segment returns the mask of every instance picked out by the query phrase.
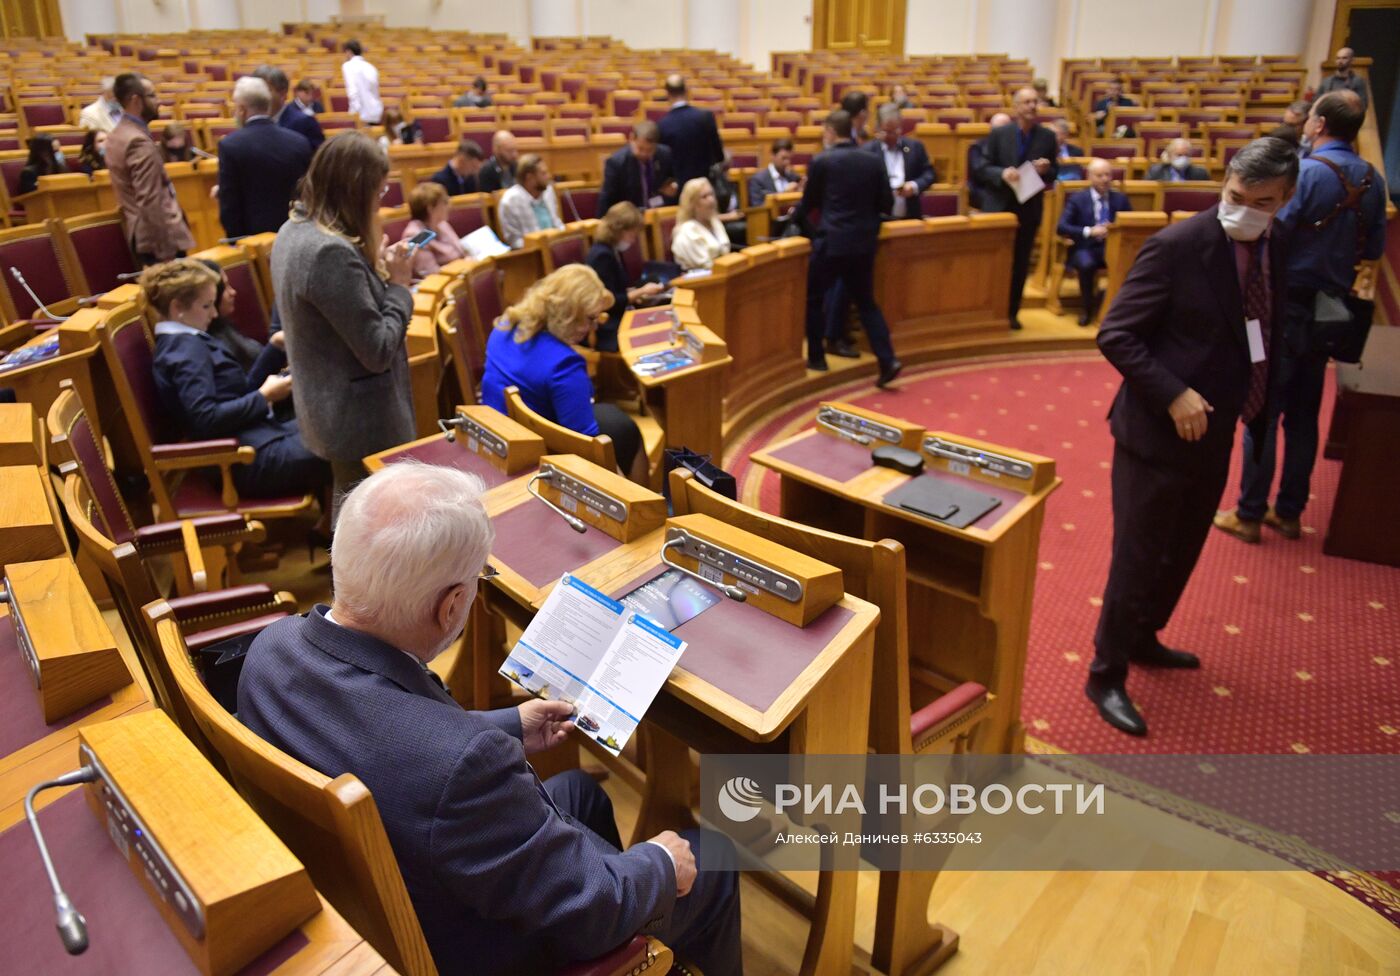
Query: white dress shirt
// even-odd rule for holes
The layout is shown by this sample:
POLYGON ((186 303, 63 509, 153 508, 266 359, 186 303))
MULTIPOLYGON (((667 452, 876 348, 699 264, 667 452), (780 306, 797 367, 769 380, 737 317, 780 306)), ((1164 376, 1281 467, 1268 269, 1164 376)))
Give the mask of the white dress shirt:
POLYGON ((96 100, 83 108, 80 113, 78 125, 84 129, 110 133, 121 119, 122 109, 117 103, 109 102, 100 95, 96 100))
POLYGON ((770 163, 768 169, 775 188, 775 192, 784 192, 796 185, 795 181, 790 180, 773 165, 770 163))
POLYGON ((379 88, 379 74, 376 68, 359 55, 352 57, 343 63, 342 72, 347 93, 350 111, 358 114, 362 121, 369 124, 377 124, 382 120, 383 108, 379 88))
POLYGON ((1106 195, 1102 195, 1096 190, 1090 187, 1091 198, 1094 204, 1094 224, 1083 229, 1083 237, 1087 240, 1091 235, 1092 227, 1109 221, 1109 202, 1106 195))
POLYGON ((882 141, 881 145, 890 185, 895 194, 891 215, 896 218, 904 218, 907 213, 907 202, 906 198, 899 196, 898 191, 906 184, 904 154, 902 145, 897 142, 893 147, 882 141))

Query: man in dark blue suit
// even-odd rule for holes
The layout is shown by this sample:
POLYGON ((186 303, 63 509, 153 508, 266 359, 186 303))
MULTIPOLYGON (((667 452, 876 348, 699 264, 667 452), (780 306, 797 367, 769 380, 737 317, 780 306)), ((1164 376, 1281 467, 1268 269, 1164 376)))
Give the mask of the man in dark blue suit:
POLYGON ((922 217, 921 194, 936 182, 936 175, 925 148, 921 141, 904 137, 900 109, 890 102, 880 106, 877 112, 879 136, 863 145, 862 149, 882 159, 889 177, 894 200, 891 215, 897 219, 907 218, 918 219, 922 217))
POLYGON ((1098 300, 1095 286, 1096 272, 1106 266, 1105 250, 1108 227, 1120 212, 1133 209, 1127 196, 1111 188, 1113 179, 1112 166, 1107 159, 1093 159, 1087 167, 1090 186, 1072 194, 1066 199, 1057 230, 1058 235, 1071 241, 1065 267, 1078 275, 1083 305, 1079 320, 1081 327, 1093 320, 1098 300))
POLYGON ((826 321, 823 304, 829 290, 840 284, 849 299, 854 301, 879 367, 877 386, 885 387, 899 375, 903 365, 895 356, 886 322, 873 296, 873 272, 881 219, 892 209, 893 197, 884 163, 875 155, 859 150, 852 138, 852 123, 850 113, 839 109, 828 114, 823 135, 827 149, 812 160, 802 198, 793 217, 800 224, 810 215, 820 211, 820 220, 810 255, 806 307, 807 368, 822 372, 828 369, 823 349, 826 321))
POLYGON ((525 757, 563 743, 572 727, 568 702, 531 700, 518 707, 478 713, 461 708, 427 665, 463 633, 495 534, 479 499, 485 488, 478 478, 447 466, 391 465, 359 483, 342 504, 332 549, 334 603, 274 624, 259 635, 248 652, 238 691, 238 716, 254 733, 327 776, 356 775, 372 794, 439 973, 484 976, 547 972, 602 955, 642 932, 656 935, 708 974, 742 973, 738 883, 733 871, 707 869, 718 861, 732 864, 733 848, 720 834, 665 832, 623 851, 608 797, 590 776, 575 770, 542 783, 525 757))
POLYGON ((454 154, 444 166, 430 178, 432 182, 436 182, 444 187, 450 197, 479 192, 478 175, 484 163, 484 154, 479 145, 470 139, 461 139, 454 154))
POLYGON ((1239 419, 1257 433, 1264 429, 1271 371, 1282 358, 1287 246, 1273 217, 1293 193, 1299 163, 1291 144, 1266 137, 1250 143, 1231 158, 1220 203, 1147 239, 1098 332, 1097 346, 1124 378, 1108 415, 1115 444, 1112 471, 1113 549, 1086 692, 1107 724, 1132 735, 1147 735, 1147 725, 1125 691, 1130 663, 1157 668, 1199 668, 1197 655, 1164 646, 1157 635, 1168 623, 1197 562, 1225 486, 1239 419))
POLYGON ((682 188, 691 179, 707 176, 712 166, 724 159, 723 146, 716 121, 712 112, 689 105, 686 99, 686 83, 680 75, 673 74, 667 77, 665 84, 667 95, 673 106, 659 121, 660 142, 669 148, 672 155, 675 176, 678 186, 682 188))
POLYGON ((288 104, 290 84, 288 77, 282 69, 272 66, 264 65, 254 71, 254 76, 262 78, 267 84, 272 96, 270 114, 276 123, 282 127, 301 134, 308 142, 314 152, 326 139, 318 121, 314 116, 288 104))
POLYGON ((660 130, 655 122, 644 120, 635 124, 626 146, 609 156, 605 163, 603 179, 598 204, 598 213, 601 218, 613 204, 625 201, 633 204, 640 210, 661 206, 665 198, 674 198, 677 193, 677 184, 673 174, 673 160, 671 150, 660 143, 660 130))
POLYGON ((313 149, 303 136, 275 124, 270 115, 271 95, 265 82, 253 76, 244 76, 236 83, 234 93, 235 115, 240 124, 239 130, 221 139, 218 148, 219 164, 219 215, 227 237, 238 237, 278 230, 287 219, 290 202, 310 164, 313 149))
POLYGON ((750 177, 748 187, 748 199, 750 207, 763 206, 767 196, 774 193, 801 190, 803 178, 792 169, 793 143, 790 138, 780 137, 773 142, 770 148, 770 164, 765 168, 757 171, 750 177))

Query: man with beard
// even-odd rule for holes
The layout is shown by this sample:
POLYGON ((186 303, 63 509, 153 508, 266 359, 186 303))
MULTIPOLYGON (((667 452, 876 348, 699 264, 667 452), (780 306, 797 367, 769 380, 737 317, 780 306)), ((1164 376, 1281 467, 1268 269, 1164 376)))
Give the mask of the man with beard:
POLYGON ((148 126, 160 114, 153 82, 136 73, 123 73, 115 79, 114 94, 122 109, 122 117, 107 139, 106 157, 112 184, 134 254, 141 265, 149 265, 184 256, 195 242, 177 199, 174 187, 165 171, 161 149, 152 138, 148 126))

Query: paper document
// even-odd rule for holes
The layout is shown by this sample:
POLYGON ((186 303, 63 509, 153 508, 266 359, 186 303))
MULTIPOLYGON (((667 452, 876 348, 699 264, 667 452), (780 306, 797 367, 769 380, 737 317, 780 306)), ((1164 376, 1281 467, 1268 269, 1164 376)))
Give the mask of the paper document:
POLYGON ((1019 178, 1014 187, 1018 203, 1023 203, 1045 188, 1045 183, 1035 168, 1032 162, 1026 161, 1017 168, 1019 178))
POLYGON ((499 673, 538 697, 572 702, 576 727, 615 755, 619 754, 686 648, 686 642, 669 634, 662 626, 566 573, 511 651, 499 673))
POLYGON ((509 252, 510 248, 498 238, 493 229, 488 226, 483 226, 472 232, 462 239, 462 244, 472 258, 477 260, 509 252))

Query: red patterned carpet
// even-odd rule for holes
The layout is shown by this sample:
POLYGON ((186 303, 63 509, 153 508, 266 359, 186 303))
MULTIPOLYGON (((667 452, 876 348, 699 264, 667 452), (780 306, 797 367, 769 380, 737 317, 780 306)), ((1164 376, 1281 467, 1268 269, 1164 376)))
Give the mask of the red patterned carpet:
MULTIPOLYGON (((1141 740, 1118 733, 1100 720, 1082 692, 1109 559, 1111 442, 1105 415, 1118 383, 1117 373, 1094 352, 1024 360, 984 360, 914 370, 891 391, 878 391, 865 380, 795 404, 748 435, 730 456, 728 467, 739 480, 741 500, 777 512, 777 478, 747 460, 754 450, 806 428, 820 399, 843 399, 923 424, 1054 457, 1064 485, 1048 500, 1031 625, 1023 713, 1028 732, 1052 748, 1074 753, 1299 753, 1368 754, 1400 752, 1400 573, 1397 569, 1322 555, 1322 542, 1339 478, 1340 462, 1319 460, 1313 482, 1314 500, 1303 517, 1304 538, 1290 542, 1266 529, 1263 545, 1249 546, 1214 531, 1165 637, 1165 644, 1198 652, 1204 665, 1198 672, 1133 672, 1128 689, 1150 724, 1151 735, 1141 740)), ((1400 923, 1398 906, 1354 892, 1400 923)), ((1237 491, 1237 462, 1222 507, 1233 507, 1237 491)), ((1333 393, 1330 376, 1322 421, 1325 432, 1333 393)))

